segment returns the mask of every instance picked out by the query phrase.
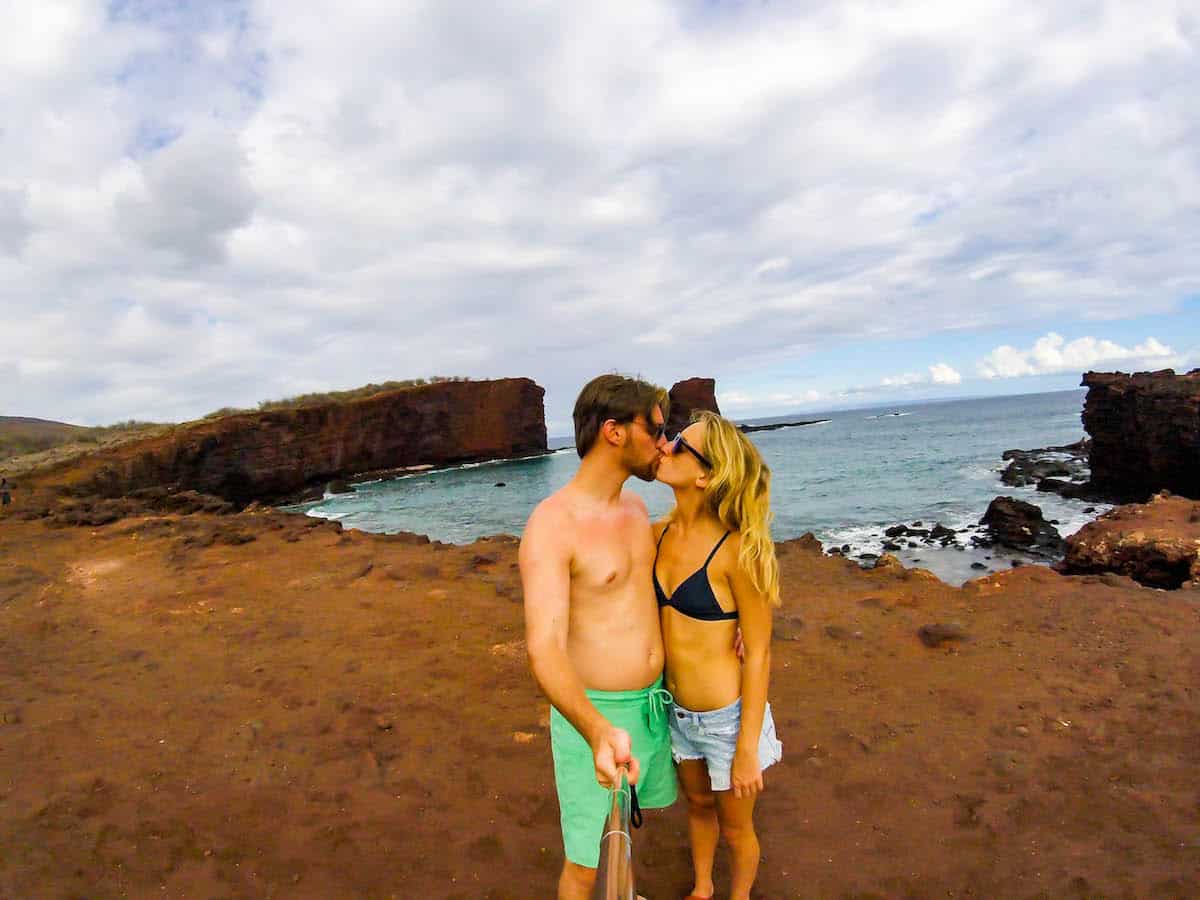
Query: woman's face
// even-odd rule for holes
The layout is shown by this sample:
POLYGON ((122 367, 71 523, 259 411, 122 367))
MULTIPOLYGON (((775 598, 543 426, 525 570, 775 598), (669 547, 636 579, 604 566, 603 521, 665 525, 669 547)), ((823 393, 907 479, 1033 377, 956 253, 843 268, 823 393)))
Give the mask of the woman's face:
POLYGON ((696 454, 704 455, 705 424, 701 422, 694 422, 680 433, 681 440, 669 441, 657 471, 657 480, 674 488, 692 486, 701 487, 695 483, 698 478, 708 474, 708 468, 702 463, 696 454))

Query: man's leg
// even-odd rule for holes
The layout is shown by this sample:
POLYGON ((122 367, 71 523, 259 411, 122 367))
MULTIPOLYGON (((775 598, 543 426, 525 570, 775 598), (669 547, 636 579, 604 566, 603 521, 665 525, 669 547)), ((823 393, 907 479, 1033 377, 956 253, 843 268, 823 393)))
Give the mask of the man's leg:
POLYGON ((713 866, 719 838, 719 826, 714 795, 705 760, 682 760, 677 767, 680 782, 688 803, 688 826, 694 872, 694 882, 691 895, 698 897, 713 897, 715 893, 713 881, 713 866))
POLYGON ((589 900, 594 882, 597 874, 597 869, 584 867, 566 860, 559 881, 558 896, 559 900, 589 900))

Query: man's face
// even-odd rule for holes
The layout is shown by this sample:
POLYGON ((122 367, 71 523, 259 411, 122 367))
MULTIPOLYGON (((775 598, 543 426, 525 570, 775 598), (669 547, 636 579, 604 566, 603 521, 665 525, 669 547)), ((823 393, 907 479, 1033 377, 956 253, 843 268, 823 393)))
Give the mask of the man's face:
POLYGON ((654 406, 649 420, 639 414, 629 425, 629 436, 625 448, 625 462, 631 474, 644 481, 654 481, 667 444, 664 430, 665 420, 659 407, 654 406))

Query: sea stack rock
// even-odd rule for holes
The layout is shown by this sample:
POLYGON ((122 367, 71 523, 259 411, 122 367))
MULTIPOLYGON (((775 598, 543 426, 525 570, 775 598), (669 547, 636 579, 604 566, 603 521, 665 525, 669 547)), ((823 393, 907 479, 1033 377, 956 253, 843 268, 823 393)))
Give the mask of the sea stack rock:
POLYGON ((1162 489, 1193 499, 1200 499, 1200 368, 1179 376, 1172 370, 1136 374, 1087 372, 1081 382, 1088 390, 1082 417, 1084 426, 1093 439, 1090 455, 1091 485, 1099 494, 1123 502, 1141 502, 1162 489))
POLYGON ((715 395, 715 378, 691 378, 676 383, 670 390, 669 395, 671 409, 668 421, 668 435, 675 435, 689 424, 693 410, 706 410, 720 414, 715 395))
POLYGON ((1010 497, 996 497, 990 504, 980 523, 987 527, 991 542, 1012 548, 1053 556, 1061 555, 1065 547, 1059 532, 1045 520, 1041 509, 1035 505, 1010 497))
POLYGON ((368 472, 425 464, 440 465, 525 456, 547 451, 543 389, 528 378, 483 381, 449 381, 382 392, 362 398, 233 415, 177 427, 165 434, 116 446, 84 457, 63 479, 75 493, 117 497, 142 488, 168 485, 209 494, 242 506, 254 500, 270 501, 293 496, 306 488, 368 472))

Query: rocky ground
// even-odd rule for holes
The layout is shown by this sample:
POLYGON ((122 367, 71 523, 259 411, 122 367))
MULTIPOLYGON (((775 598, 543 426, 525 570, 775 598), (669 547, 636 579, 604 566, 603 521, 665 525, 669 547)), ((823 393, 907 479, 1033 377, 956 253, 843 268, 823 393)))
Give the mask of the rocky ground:
MULTIPOLYGON (((561 858, 544 704, 525 666, 515 541, 499 538, 463 547, 432 545, 411 537, 341 533, 337 525, 272 512, 130 515, 92 526, 83 512, 61 519, 0 521, 0 897, 550 897, 561 858)), ((1200 590, 1160 591, 1113 574, 1066 577, 1033 565, 991 574, 956 589, 887 558, 874 570, 824 554, 803 538, 780 546, 785 602, 776 619, 771 695, 786 758, 768 774, 757 818, 764 852, 758 897, 1200 897, 1200 590)), ((642 894, 678 898, 689 886, 684 810, 680 805, 647 817, 634 842, 642 894)))

